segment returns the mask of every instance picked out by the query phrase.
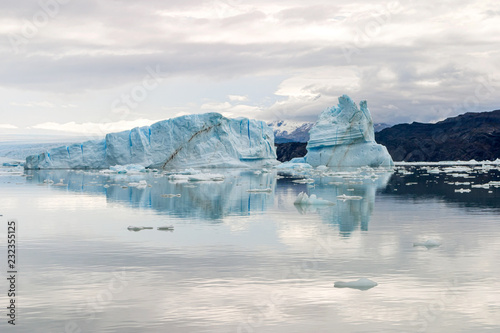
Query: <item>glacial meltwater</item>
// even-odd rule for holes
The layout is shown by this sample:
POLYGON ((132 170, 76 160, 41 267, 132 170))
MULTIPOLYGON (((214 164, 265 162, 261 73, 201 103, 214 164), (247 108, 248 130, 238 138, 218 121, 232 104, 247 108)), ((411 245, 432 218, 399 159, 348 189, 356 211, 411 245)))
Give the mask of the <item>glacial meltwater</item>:
POLYGON ((30 171, 8 166, 0 168, 1 274, 0 305, 2 309, 0 332, 235 332, 275 333, 308 332, 500 332, 500 167, 496 165, 443 165, 419 166, 403 165, 392 171, 365 168, 354 170, 210 170, 211 175, 190 177, 190 171, 174 176, 165 172, 135 172, 121 173, 57 170, 30 171), (15 327, 9 324, 8 310, 7 221, 16 220, 16 305, 15 327), (302 191, 306 200, 294 204, 302 191))

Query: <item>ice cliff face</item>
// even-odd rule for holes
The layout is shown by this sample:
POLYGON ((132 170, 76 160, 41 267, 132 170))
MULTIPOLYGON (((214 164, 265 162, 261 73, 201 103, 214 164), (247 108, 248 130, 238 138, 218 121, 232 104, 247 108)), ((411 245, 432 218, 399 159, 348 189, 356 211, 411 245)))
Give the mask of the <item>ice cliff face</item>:
POLYGON ((368 166, 375 167, 382 166, 386 167, 394 165, 392 159, 385 147, 376 143, 374 137, 373 123, 370 112, 367 107, 366 101, 361 101, 359 109, 356 105, 346 94, 339 98, 339 103, 337 107, 333 107, 326 110, 320 115, 318 120, 310 132, 310 139, 307 145, 308 152, 304 158, 305 162, 313 166, 325 165, 329 167, 347 167, 368 166))
POLYGON ((216 112, 197 115, 189 115, 158 122, 152 125, 133 129, 129 131, 107 134, 104 140, 97 140, 51 149, 45 153, 26 157, 25 169, 95 169, 108 168, 113 165, 140 164, 146 167, 170 169, 179 168, 226 167, 259 167, 277 164, 274 145, 273 130, 263 122, 244 118, 232 119, 226 118, 216 112))

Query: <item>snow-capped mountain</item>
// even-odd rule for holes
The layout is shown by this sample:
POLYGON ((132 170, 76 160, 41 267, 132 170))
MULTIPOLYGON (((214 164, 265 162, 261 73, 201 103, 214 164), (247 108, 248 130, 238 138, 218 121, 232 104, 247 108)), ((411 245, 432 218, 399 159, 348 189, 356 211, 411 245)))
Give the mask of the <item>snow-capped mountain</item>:
POLYGON ((296 142, 307 142, 309 139, 309 131, 315 123, 311 122, 303 122, 285 121, 282 120, 278 121, 274 121, 267 124, 273 128, 275 139, 275 143, 296 142))
POLYGON ((388 128, 394 125, 390 125, 385 123, 377 123, 375 124, 374 125, 374 131, 375 133, 380 131, 386 128, 388 128))
MULTIPOLYGON (((281 120, 277 121, 269 122, 268 125, 272 127, 274 132, 275 138, 275 143, 298 142, 308 142, 310 137, 309 132, 315 122, 305 122, 287 121, 281 120)), ((385 123, 378 123, 374 125, 374 132, 378 132, 386 128, 392 126, 385 123)))

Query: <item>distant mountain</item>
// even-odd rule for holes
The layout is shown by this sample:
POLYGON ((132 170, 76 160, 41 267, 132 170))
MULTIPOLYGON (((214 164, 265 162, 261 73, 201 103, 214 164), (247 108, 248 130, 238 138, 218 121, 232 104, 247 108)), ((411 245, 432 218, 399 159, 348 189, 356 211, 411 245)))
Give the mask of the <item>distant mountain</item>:
POLYGON ((447 119, 434 124, 424 123, 399 124, 376 133, 376 141, 386 146, 394 161, 433 161, 456 160, 494 160, 500 157, 500 110, 490 112, 468 113, 447 119))
POLYGON ((378 123, 374 124, 374 131, 375 133, 380 131, 386 128, 393 126, 394 125, 390 125, 385 123, 378 123))
POLYGON ((309 131, 315 123, 309 122, 301 122, 285 121, 281 120, 268 123, 268 125, 272 127, 275 135, 275 143, 296 142, 307 142, 309 139, 309 131))
MULTIPOLYGON (((314 124, 313 122, 303 122, 285 121, 282 120, 278 121, 274 121, 267 124, 272 127, 275 135, 275 143, 300 142, 305 143, 309 141, 309 132, 314 124)), ((376 132, 391 126, 385 123, 378 123, 374 125, 375 132, 376 132)))

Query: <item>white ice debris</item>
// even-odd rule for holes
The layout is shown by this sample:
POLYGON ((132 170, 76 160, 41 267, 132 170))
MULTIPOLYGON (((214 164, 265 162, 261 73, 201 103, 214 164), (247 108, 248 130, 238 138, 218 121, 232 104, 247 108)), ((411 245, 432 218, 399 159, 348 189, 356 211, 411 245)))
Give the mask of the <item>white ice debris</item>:
POLYGON ((129 226, 127 229, 130 231, 140 231, 146 228, 142 227, 134 226, 129 226))
POLYGON ((469 167, 465 166, 451 166, 453 167, 449 167, 443 168, 443 172, 448 173, 458 173, 463 172, 468 173, 474 170, 469 167))
POLYGON ((181 197, 181 194, 162 194, 161 197, 167 198, 180 197, 181 197))
POLYGON ((469 166, 481 165, 483 168, 489 165, 500 165, 500 158, 495 159, 497 160, 491 161, 477 161, 473 159, 469 161, 449 161, 427 162, 411 162, 401 161, 393 163, 397 166, 407 166, 405 165, 412 166, 440 166, 449 165, 453 166, 464 165, 471 165, 469 166))
POLYGON ((220 174, 202 173, 199 174, 191 175, 188 176, 188 180, 191 181, 222 181, 225 179, 224 175, 220 174))
POLYGON ((135 232, 147 229, 153 229, 153 227, 136 226, 129 226, 127 229, 130 231, 137 231, 135 232))
POLYGON ((146 180, 141 180, 138 182, 131 182, 127 184, 131 187, 135 187, 141 189, 146 188, 148 185, 146 180))
POLYGON ((310 178, 305 178, 307 179, 302 179, 294 180, 291 182, 302 184, 311 184, 315 182, 315 180, 310 178))
POLYGON ((185 182, 189 181, 193 182, 206 181, 222 181, 225 179, 224 175, 220 174, 204 173, 195 173, 193 174, 177 174, 169 175, 168 178, 169 180, 176 181, 185 182))
POLYGON ((166 226, 158 227, 157 230, 163 230, 172 231, 174 230, 174 226, 172 225, 168 226, 166 226))
POLYGON ((300 192, 297 198, 294 202, 294 205, 334 205, 334 203, 317 197, 314 193, 309 197, 306 193, 302 192, 300 192))
POLYGON ((337 195, 337 199, 345 201, 346 200, 360 200, 364 198, 360 196, 349 196, 345 194, 343 194, 338 196, 337 195))
POLYGON ((439 240, 430 239, 423 242, 414 242, 413 245, 415 247, 421 247, 432 248, 441 246, 441 242, 437 241, 439 240))
POLYGON ((256 188, 257 189, 251 189, 247 190, 247 192, 252 193, 268 193, 272 192, 272 189, 270 188, 264 188, 260 189, 256 188))
POLYGON ((312 167, 311 165, 303 162, 303 158, 295 158, 290 161, 286 163, 283 163, 275 167, 276 169, 281 170, 292 169, 290 170, 298 171, 307 169, 311 169, 312 167))
POLYGON ((489 183, 481 184, 474 184, 470 186, 473 188, 479 188, 488 189, 493 186, 494 187, 500 187, 500 181, 490 181, 489 183))
POLYGON ((365 278, 361 278, 355 281, 344 282, 342 281, 338 281, 334 283, 334 287, 339 288, 350 288, 362 290, 367 290, 372 288, 378 285, 378 283, 369 279, 365 278))
POLYGON ((129 173, 127 174, 145 172, 145 167, 141 165, 137 164, 129 164, 125 165, 118 165, 110 166, 108 170, 101 170, 101 173, 116 173, 120 174, 129 173))

